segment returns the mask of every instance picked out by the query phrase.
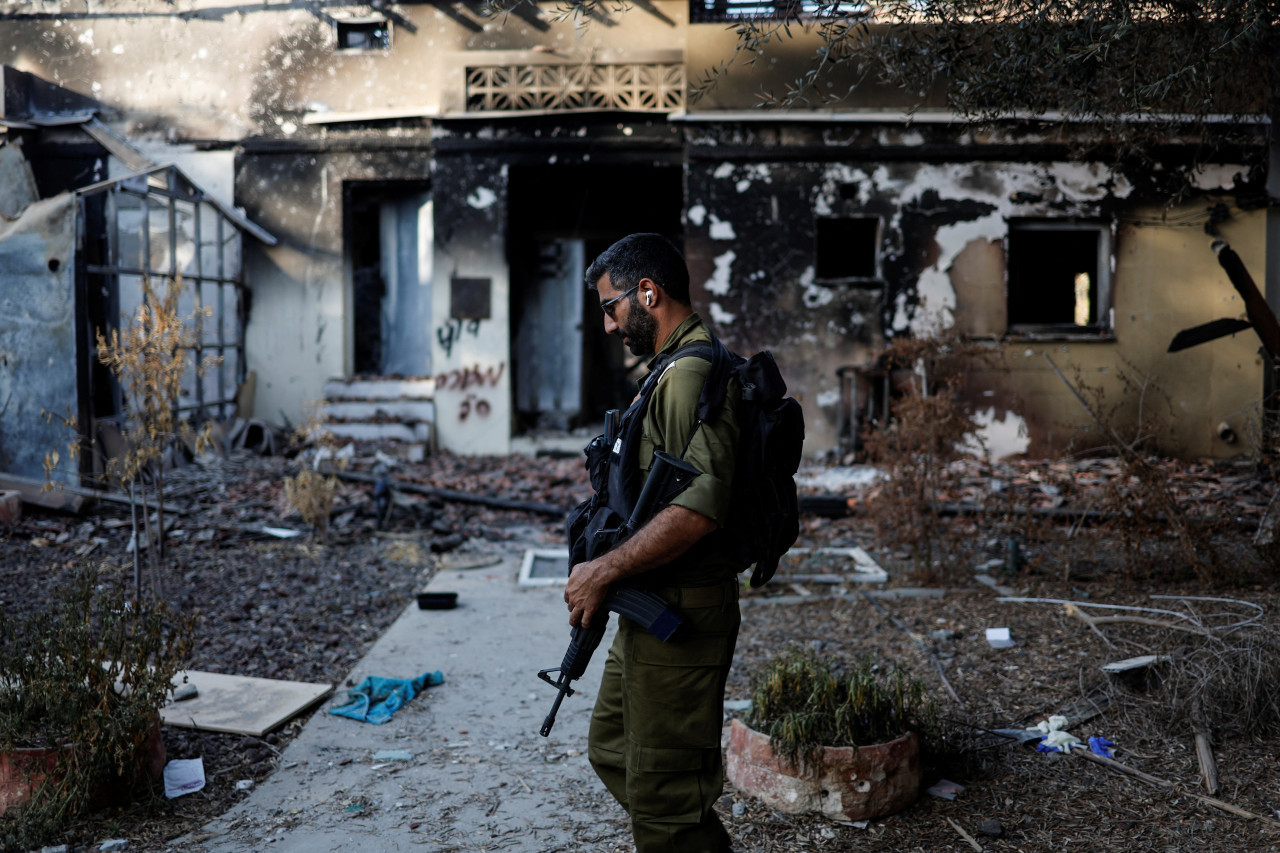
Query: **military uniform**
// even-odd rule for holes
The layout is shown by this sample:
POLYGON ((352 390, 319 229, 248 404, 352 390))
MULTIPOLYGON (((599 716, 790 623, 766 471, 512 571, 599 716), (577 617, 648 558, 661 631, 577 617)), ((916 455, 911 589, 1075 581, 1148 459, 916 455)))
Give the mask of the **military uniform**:
MULTIPOLYGON (((605 785, 630 814, 638 853, 712 853, 729 850, 729 838, 712 808, 722 793, 723 775, 720 747, 724 690, 740 624, 737 575, 739 568, 718 547, 719 532, 710 533, 674 562, 636 578, 636 586, 657 591, 679 611, 691 629, 684 638, 664 644, 627 618, 620 619, 617 636, 609 652, 590 727, 589 759, 605 785)), ((696 404, 711 363, 689 355, 665 366, 644 416, 637 460, 647 474, 655 449, 683 458, 702 473, 674 502, 724 525, 729 507, 738 434, 736 415, 738 391, 732 387, 720 412, 694 432, 696 404)), ((655 361, 686 343, 712 340, 704 322, 694 313, 669 336, 655 361)))

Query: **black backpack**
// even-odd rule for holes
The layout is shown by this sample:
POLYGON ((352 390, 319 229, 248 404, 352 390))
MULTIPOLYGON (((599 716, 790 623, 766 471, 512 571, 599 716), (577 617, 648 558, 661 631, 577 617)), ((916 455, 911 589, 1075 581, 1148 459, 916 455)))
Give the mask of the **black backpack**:
POLYGON ((804 437, 803 411, 797 400, 786 395, 787 387, 771 353, 766 349, 746 359, 729 351, 714 335, 710 344, 695 342, 677 350, 672 359, 695 354, 710 360, 711 368, 699 398, 695 431, 724 403, 730 377, 736 379, 742 395, 738 413, 739 441, 729 518, 720 532, 721 544, 744 569, 754 567, 749 584, 756 589, 771 580, 780 559, 795 542, 799 531, 798 497, 794 477, 800 462, 804 437))

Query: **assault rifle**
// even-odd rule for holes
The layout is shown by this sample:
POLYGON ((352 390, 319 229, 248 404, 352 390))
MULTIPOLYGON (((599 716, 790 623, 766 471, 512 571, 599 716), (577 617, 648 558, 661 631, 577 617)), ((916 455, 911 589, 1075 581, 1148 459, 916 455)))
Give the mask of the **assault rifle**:
MULTIPOLYGON (((583 675, 606 630, 610 611, 632 619, 665 643, 676 634, 684 621, 658 594, 626 587, 619 587, 610 591, 601 609, 594 614, 590 627, 572 627, 569 646, 559 667, 542 670, 537 675, 559 691, 540 731, 543 737, 549 736, 563 699, 576 692, 570 684, 583 675), (555 681, 550 676, 554 673, 559 673, 555 681)), ((615 547, 635 532, 652 516, 659 505, 665 506, 689 485, 700 473, 687 463, 662 451, 655 451, 653 465, 631 516, 620 527, 600 532, 613 540, 611 547, 615 547)))

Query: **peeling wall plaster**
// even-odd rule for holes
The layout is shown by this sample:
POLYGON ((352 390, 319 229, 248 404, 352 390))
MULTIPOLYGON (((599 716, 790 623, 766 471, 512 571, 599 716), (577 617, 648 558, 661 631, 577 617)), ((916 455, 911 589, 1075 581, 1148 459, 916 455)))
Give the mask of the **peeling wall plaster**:
MULTIPOLYGON (((1121 213, 1153 225, 1120 227, 1115 262, 1115 338, 1074 342, 1053 356, 1065 365, 1076 365, 1117 399, 1123 395, 1116 372, 1104 369, 1124 359, 1158 376, 1179 414, 1165 430, 1171 444, 1202 454, 1222 454, 1209 426, 1195 426, 1246 406, 1260 385, 1252 357, 1215 369, 1216 385, 1203 373, 1215 357, 1206 347, 1176 365, 1164 351, 1175 331, 1204 321, 1223 308, 1201 307, 1191 294, 1230 294, 1198 230, 1164 226, 1163 196, 1145 203, 1139 195, 1152 192, 1150 177, 1137 181, 1100 163, 940 162, 805 162, 790 158, 760 164, 751 146, 773 138, 746 130, 707 128, 694 141, 711 149, 713 141, 751 152, 749 161, 692 162, 688 168, 688 249, 699 296, 713 319, 734 317, 725 337, 743 351, 772 348, 804 407, 813 449, 835 445, 837 368, 868 363, 894 334, 923 334, 959 325, 968 333, 1000 337, 1005 333, 1004 242, 1011 217, 1108 217, 1121 213), (831 284, 815 280, 815 216, 880 216, 882 283, 831 284), (731 254, 711 231, 728 222, 736 236, 731 254)), ((976 370, 970 392, 980 398, 991 388, 995 400, 978 406, 983 433, 995 455, 1057 452, 1084 434, 1078 406, 1034 346, 1031 358, 1014 359, 996 344, 991 355, 998 367, 976 370)), ((1258 246, 1257 217, 1233 224, 1232 240, 1258 246)), ((1202 174, 1204 186, 1233 186, 1239 169, 1228 166, 1202 174)), ((819 130, 824 145, 858 145, 856 130, 819 130)), ((1216 352, 1237 351, 1223 341, 1216 352)), ((924 130, 912 145, 929 141, 924 130)))
POLYGON ((975 240, 1002 240, 1010 217, 1057 215, 1097 216, 1099 202, 1114 197, 1127 197, 1133 189, 1128 179, 1098 164, 1061 163, 1043 165, 1007 163, 926 164, 894 169, 882 165, 867 171, 844 164, 826 165, 816 184, 813 209, 820 216, 840 211, 842 188, 855 187, 854 205, 865 208, 880 199, 893 211, 886 221, 890 244, 907 229, 919 229, 918 237, 930 237, 933 245, 928 263, 914 270, 899 265, 897 271, 903 280, 892 283, 898 285, 888 326, 894 332, 926 333, 953 325, 956 295, 948 274, 956 256, 975 240), (912 220, 926 220, 921 228, 912 220), (914 275, 914 284, 904 280, 914 275))
POLYGON ((981 441, 981 449, 988 458, 998 460, 1025 454, 1030 446, 1030 439, 1026 422, 1023 418, 1007 410, 999 412, 993 407, 975 411, 973 418, 978 427, 978 435, 981 441))

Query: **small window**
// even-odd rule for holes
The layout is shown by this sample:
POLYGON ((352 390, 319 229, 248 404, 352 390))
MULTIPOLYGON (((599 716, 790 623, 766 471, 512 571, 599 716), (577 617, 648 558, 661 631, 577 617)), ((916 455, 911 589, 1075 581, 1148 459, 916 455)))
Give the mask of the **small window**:
POLYGON ((340 20, 336 21, 337 46, 340 51, 366 51, 389 50, 391 39, 391 24, 387 19, 378 18, 374 19, 356 19, 340 20))
POLYGON ((1007 306, 1009 331, 1057 334, 1109 332, 1111 325, 1111 229, 1107 223, 1075 220, 1020 220, 1010 222, 1007 246, 1007 306))
POLYGON ((815 220, 815 279, 825 283, 858 282, 878 282, 879 275, 880 221, 878 217, 861 216, 857 217, 823 217, 815 220))
POLYGON ((690 0, 690 22, 695 23, 728 22, 744 19, 767 20, 793 20, 823 18, 837 18, 855 16, 866 17, 871 9, 868 3, 851 0, 750 0, 690 0))

